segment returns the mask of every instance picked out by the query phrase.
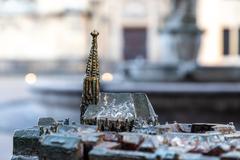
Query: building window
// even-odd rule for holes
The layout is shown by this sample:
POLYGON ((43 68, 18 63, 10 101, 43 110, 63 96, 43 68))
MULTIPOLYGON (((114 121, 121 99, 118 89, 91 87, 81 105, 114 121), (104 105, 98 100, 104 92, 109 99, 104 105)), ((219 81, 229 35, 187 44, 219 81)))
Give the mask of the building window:
POLYGON ((223 32, 223 54, 225 55, 229 55, 230 53, 229 54, 230 50, 230 33, 229 29, 224 29, 223 32))
POLYGON ((130 60, 138 58, 146 58, 147 56, 147 45, 146 47, 147 41, 147 30, 144 26, 144 28, 124 28, 123 32, 124 42, 124 59, 126 60, 130 60))

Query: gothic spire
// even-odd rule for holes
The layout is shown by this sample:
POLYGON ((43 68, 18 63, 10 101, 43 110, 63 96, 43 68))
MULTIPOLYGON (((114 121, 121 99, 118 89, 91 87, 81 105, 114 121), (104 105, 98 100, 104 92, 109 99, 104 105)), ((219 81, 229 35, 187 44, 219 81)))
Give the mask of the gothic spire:
POLYGON ((91 31, 92 40, 92 44, 90 52, 87 63, 86 72, 86 76, 91 77, 96 77, 100 78, 99 69, 99 64, 97 48, 97 37, 99 34, 95 29, 92 33, 91 31))
POLYGON ((94 30, 95 31, 91 32, 92 40, 92 45, 91 47, 89 56, 87 61, 86 74, 83 82, 83 86, 82 101, 80 108, 81 113, 80 114, 80 120, 82 124, 83 117, 88 105, 93 104, 97 104, 99 100, 100 90, 100 79, 99 66, 97 48, 97 37, 99 34, 98 32, 94 30))

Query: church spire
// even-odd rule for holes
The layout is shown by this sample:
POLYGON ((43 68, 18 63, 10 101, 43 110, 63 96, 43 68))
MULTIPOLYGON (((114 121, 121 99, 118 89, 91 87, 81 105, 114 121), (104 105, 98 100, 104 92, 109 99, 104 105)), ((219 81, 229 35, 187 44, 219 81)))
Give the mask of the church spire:
POLYGON ((99 34, 98 32, 94 30, 95 31, 91 32, 92 38, 92 44, 89 57, 88 58, 87 66, 86 71, 86 76, 93 77, 98 76, 96 77, 100 78, 99 69, 98 53, 97 50, 97 37, 99 34))
POLYGON ((97 47, 97 37, 99 34, 98 32, 94 30, 95 31, 91 32, 92 40, 92 44, 89 56, 87 62, 86 70, 86 74, 84 80, 83 85, 82 102, 80 108, 81 113, 80 118, 82 123, 83 116, 89 104, 97 104, 99 100, 100 88, 100 80, 99 65, 97 47))

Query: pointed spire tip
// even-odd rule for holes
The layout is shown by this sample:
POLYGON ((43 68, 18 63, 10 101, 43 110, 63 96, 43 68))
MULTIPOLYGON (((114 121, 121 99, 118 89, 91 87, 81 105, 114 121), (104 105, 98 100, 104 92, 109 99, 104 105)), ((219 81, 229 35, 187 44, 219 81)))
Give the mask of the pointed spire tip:
POLYGON ((94 29, 91 33, 92 36, 98 36, 99 34, 100 33, 95 30, 94 29))

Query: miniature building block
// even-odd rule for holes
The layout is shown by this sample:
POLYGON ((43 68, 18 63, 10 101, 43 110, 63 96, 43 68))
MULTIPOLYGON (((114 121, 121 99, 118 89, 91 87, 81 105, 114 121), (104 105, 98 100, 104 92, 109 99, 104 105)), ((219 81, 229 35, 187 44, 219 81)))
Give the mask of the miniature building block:
POLYGON ((15 156, 16 155, 12 156, 11 160, 39 160, 38 156, 23 156, 21 155, 15 156))
POLYGON ((57 124, 57 122, 51 117, 46 117, 42 118, 39 118, 38 125, 39 126, 52 126, 57 124))
POLYGON ((221 156, 221 160, 239 160, 240 158, 240 152, 238 151, 234 151, 226 153, 221 156))
POLYGON ((89 152, 89 156, 90 160, 123 160, 123 159, 130 160, 154 160, 154 154, 141 152, 137 151, 122 150, 102 148, 95 147, 94 149, 89 152))
POLYGON ((80 138, 76 137, 60 135, 46 135, 41 139, 41 143, 39 157, 40 160, 54 160, 58 159, 65 160, 78 160, 82 158, 83 158, 83 145, 80 141, 80 138))
POLYGON ((30 128, 32 129, 16 130, 13 137, 13 153, 16 155, 37 155, 40 143, 39 145, 40 132, 38 128, 30 128))

